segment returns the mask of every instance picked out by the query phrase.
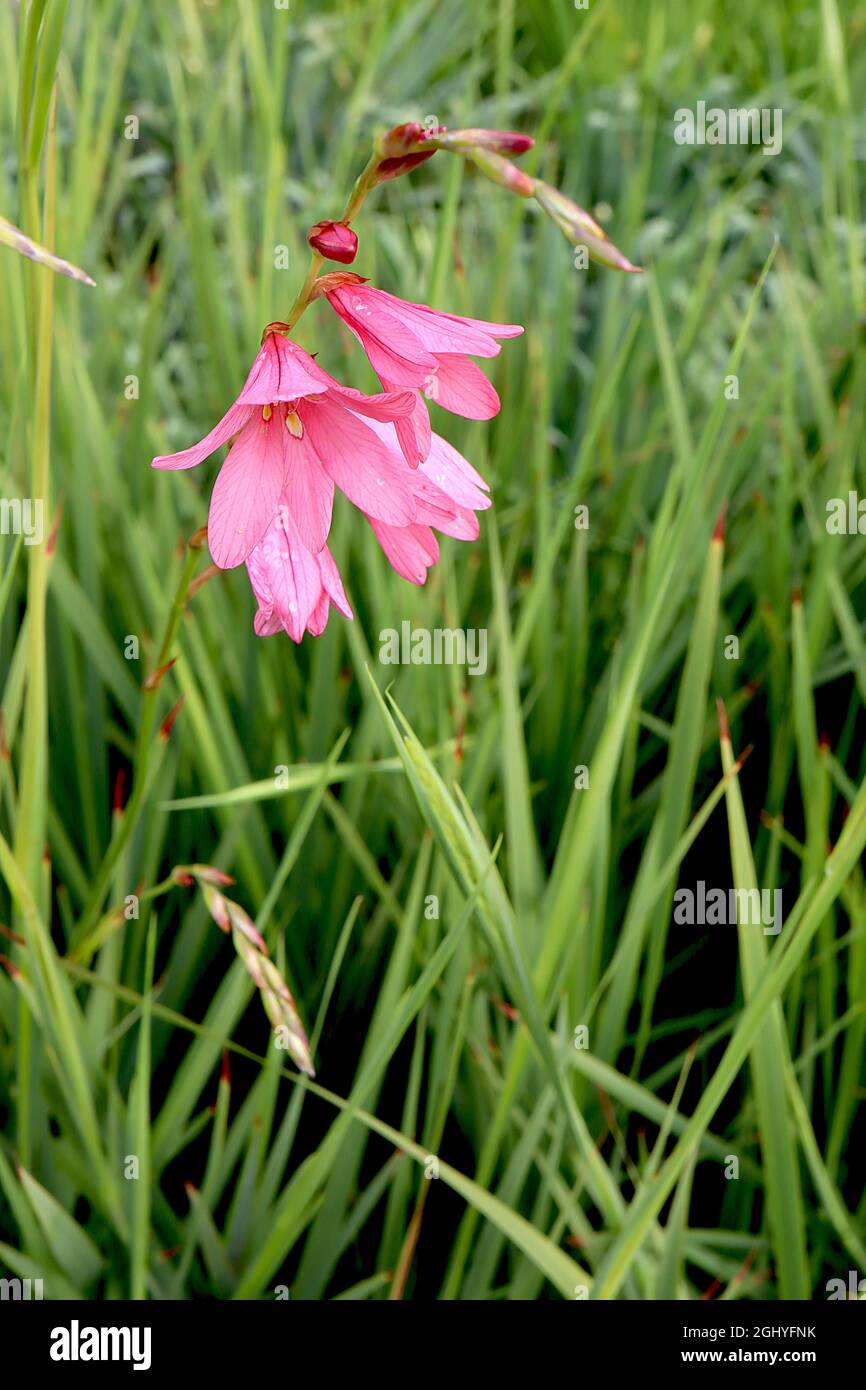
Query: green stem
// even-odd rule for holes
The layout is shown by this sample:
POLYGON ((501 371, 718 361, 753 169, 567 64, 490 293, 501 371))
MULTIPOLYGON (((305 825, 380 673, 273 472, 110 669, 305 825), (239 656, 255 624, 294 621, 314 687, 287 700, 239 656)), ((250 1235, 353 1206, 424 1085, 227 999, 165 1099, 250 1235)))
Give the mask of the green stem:
MULTIPOLYGON (((369 192, 376 186, 375 172, 380 160, 379 155, 374 152, 356 180, 347 202, 340 222, 348 225, 357 214, 369 192)), ((291 330, 312 301, 315 284, 326 259, 317 252, 313 250, 306 278, 295 299, 286 322, 286 330, 291 330)))

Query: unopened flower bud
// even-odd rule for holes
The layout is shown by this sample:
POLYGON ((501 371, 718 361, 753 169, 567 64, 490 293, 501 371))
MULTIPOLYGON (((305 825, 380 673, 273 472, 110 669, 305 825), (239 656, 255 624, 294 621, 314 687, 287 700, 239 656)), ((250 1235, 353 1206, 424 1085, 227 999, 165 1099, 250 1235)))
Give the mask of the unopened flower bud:
POLYGON ((393 128, 379 137, 376 142, 376 153, 384 160, 409 154, 415 152, 417 147, 434 137, 444 133, 446 127, 440 126, 426 128, 418 122, 408 122, 393 128))
POLYGON ((376 182, 380 183, 392 179, 409 172, 433 156, 436 152, 435 148, 429 150, 381 160, 376 169, 376 182))
POLYGON ((441 133, 435 137, 438 148, 459 152, 467 152, 474 149, 486 150, 502 155, 520 155, 534 146, 534 141, 531 137, 518 132, 510 132, 473 128, 441 133))
POLYGON ((534 196, 539 204, 561 230, 571 244, 575 246, 585 246, 590 259, 606 266, 630 273, 640 273, 642 268, 632 264, 607 237, 603 230, 591 216, 559 191, 541 181, 537 181, 534 196))
POLYGON ((202 881, 219 887, 229 885, 235 882, 232 876, 211 865, 195 863, 191 865, 182 867, 187 869, 196 878, 202 881))
POLYGON ((211 916, 219 928, 227 934, 231 929, 231 921, 228 910, 227 901, 219 891, 211 884, 202 881, 201 886, 206 906, 211 916))
POLYGON ((224 901, 233 931, 244 936, 260 953, 267 954, 267 945, 249 915, 241 905, 225 897, 224 901))
POLYGON ((310 228, 307 234, 308 244, 324 258, 345 264, 352 264, 357 253, 358 239, 354 231, 344 223, 325 220, 319 222, 310 228))
POLYGON ((465 150, 466 155, 488 179, 522 197, 533 197, 538 181, 526 174, 515 165, 501 155, 492 150, 476 147, 470 147, 465 150))

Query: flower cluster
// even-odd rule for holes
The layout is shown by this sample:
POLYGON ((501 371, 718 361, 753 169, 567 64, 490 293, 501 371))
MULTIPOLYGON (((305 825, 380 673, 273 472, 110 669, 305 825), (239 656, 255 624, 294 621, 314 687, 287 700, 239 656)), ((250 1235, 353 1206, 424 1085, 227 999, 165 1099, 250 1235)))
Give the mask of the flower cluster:
MULTIPOLYGON (((506 132, 425 130, 411 123, 382 136, 339 222, 321 221, 307 232, 314 262, 288 321, 269 323, 243 389, 215 428, 190 449, 152 459, 156 469, 193 468, 226 443, 232 443, 212 490, 207 527, 208 544, 215 565, 226 570, 245 563, 258 606, 254 629, 260 637, 284 631, 295 641, 324 631, 332 605, 350 619, 353 615, 328 543, 336 488, 364 514, 394 571, 419 585, 440 555, 435 533, 474 541, 480 532, 476 513, 492 505, 486 483, 467 460, 432 428, 426 401, 469 419, 488 420, 499 412, 499 396, 473 359, 497 356, 500 341, 523 333, 520 325, 491 323, 438 311, 385 293, 351 271, 318 272, 326 259, 347 266, 355 260, 359 240, 349 224, 366 194, 380 183, 411 170, 441 148, 464 156, 495 181, 544 203, 550 190, 516 169, 503 154, 525 152, 533 143, 528 137, 506 132), (363 347, 383 389, 370 396, 338 382, 288 336, 301 312, 316 299, 323 297, 363 347)), ((567 234, 564 200, 556 206, 555 220, 567 234)))

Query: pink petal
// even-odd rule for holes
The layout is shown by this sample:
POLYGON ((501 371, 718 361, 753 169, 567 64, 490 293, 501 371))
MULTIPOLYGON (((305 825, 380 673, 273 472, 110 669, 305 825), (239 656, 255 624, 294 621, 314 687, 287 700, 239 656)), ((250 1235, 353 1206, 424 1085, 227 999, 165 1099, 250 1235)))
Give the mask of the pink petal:
POLYGON ((326 547, 316 556, 323 585, 330 600, 338 610, 351 620, 354 616, 345 593, 338 568, 329 549, 326 547))
POLYGON ((330 611, 330 603, 328 595, 323 591, 317 605, 307 620, 307 629, 313 637, 321 635, 327 624, 330 611))
POLYGON ((432 379, 423 389, 427 398, 452 412, 468 418, 481 420, 491 418, 499 412, 500 401, 497 393, 482 371, 468 358, 460 355, 442 354, 437 357, 437 369, 432 379))
POLYGON ((449 442, 433 432, 429 456, 420 467, 420 471, 443 490, 455 503, 477 510, 483 510, 491 505, 491 499, 487 496, 488 488, 483 478, 449 442))
POLYGON ((411 416, 394 420, 394 427, 401 450, 410 467, 416 468, 428 457, 431 446, 431 429, 429 415, 426 405, 420 396, 415 392, 414 397, 415 405, 411 416))
POLYGON ((365 423, 330 399, 327 403, 305 401, 299 405, 299 413, 313 448, 328 474, 349 499, 365 513, 389 524, 407 525, 415 519, 415 507, 410 474, 393 460, 393 456, 374 431, 374 426, 365 423))
POLYGON ((522 335, 525 330, 523 326, 516 324, 504 324, 476 319, 463 316, 456 316, 448 313, 430 310, 425 306, 416 306, 429 313, 437 312, 438 316, 455 321, 461 324, 478 330, 498 339, 510 339, 522 335))
POLYGON ((293 401, 307 395, 320 393, 327 389, 330 379, 316 363, 312 357, 291 340, 279 333, 273 332, 268 334, 254 361, 243 389, 238 398, 238 404, 265 405, 280 401, 293 401))
POLYGON ((435 353, 462 353, 484 357, 496 356, 501 350, 493 330, 508 329, 502 336, 512 336, 523 331, 519 326, 490 324, 436 311, 426 306, 402 300, 383 291, 367 286, 358 288, 358 295, 364 300, 376 299, 406 325, 428 351, 435 353))
MULTIPOLYGON (((263 597, 289 635, 296 643, 301 641, 308 619, 319 603, 322 595, 322 582, 316 558, 303 546, 293 521, 285 508, 281 508, 257 547, 248 557, 247 566, 254 592, 263 597)), ((267 626, 267 632, 262 631, 259 635, 270 635, 274 630, 272 613, 262 620, 262 627, 267 626)))
POLYGON ((422 585, 426 582, 427 569, 438 561, 439 547, 435 537, 428 527, 419 525, 396 527, 388 525, 367 517, 390 564, 400 576, 417 585, 422 585))
POLYGON ((198 443, 182 451, 170 455, 153 457, 151 466, 160 469, 186 469, 196 466, 241 430, 253 413, 252 408, 236 402, 213 429, 198 443))
POLYGON ((361 343, 374 369, 381 378, 401 387, 421 387, 435 367, 437 361, 423 346, 415 334, 405 326, 401 319, 386 310, 378 302, 359 299, 356 287, 335 289, 325 297, 361 343))
POLYGON ((416 520, 419 524, 433 526, 439 529, 444 529, 443 522, 452 521, 457 517, 457 507, 448 495, 419 471, 413 475, 413 486, 416 504, 416 520))
POLYGON ((208 544, 214 563, 221 568, 231 568, 243 562, 260 541, 273 518, 280 500, 286 468, 285 458, 287 433, 277 412, 266 422, 257 411, 235 442, 218 474, 211 497, 208 521, 208 544))
POLYGON ((456 508, 456 516, 438 523, 434 523, 439 531, 458 540, 473 541, 478 538, 480 531, 478 519, 473 510, 462 506, 456 508))
POLYGON ((254 630, 257 636, 271 636, 283 630, 283 625, 279 615, 274 612, 272 608, 259 607, 254 619, 254 630))
MULTIPOLYGON (((397 460, 404 459, 413 470, 417 468, 421 460, 426 457, 430 446, 430 428, 429 415, 425 403, 417 392, 411 392, 415 405, 411 416, 399 417, 388 423, 371 418, 369 426, 397 460)), ((352 409, 356 414, 358 408, 353 402, 352 409)))
POLYGON ((338 403, 342 403, 356 412, 379 421, 397 421, 402 418, 408 418, 414 410, 417 397, 413 391, 406 389, 399 390, 395 389, 372 395, 336 383, 326 394, 327 399, 337 398, 338 403))
POLYGON ((331 525, 334 489, 334 483, 321 465, 306 436, 299 440, 289 436, 286 442, 286 468, 283 499, 297 527, 302 543, 311 552, 319 552, 325 544, 331 525))

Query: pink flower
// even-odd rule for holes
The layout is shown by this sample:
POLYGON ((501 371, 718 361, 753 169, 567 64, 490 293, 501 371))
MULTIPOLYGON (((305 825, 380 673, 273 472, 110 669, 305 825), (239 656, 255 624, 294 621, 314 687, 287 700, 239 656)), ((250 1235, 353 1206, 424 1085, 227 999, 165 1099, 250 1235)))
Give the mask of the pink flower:
POLYGON ((214 562, 223 569, 245 563, 258 606, 254 630, 262 637, 284 629, 294 641, 323 632, 332 606, 351 619, 353 615, 327 542, 336 486, 364 513, 393 569, 411 582, 421 584, 440 553, 432 528, 459 539, 475 540, 480 532, 475 512, 491 506, 485 482, 451 444, 431 433, 425 458, 415 470, 408 468, 396 430, 415 408, 415 393, 405 390, 369 396, 339 384, 299 347, 271 325, 240 395, 214 429, 199 443, 178 453, 153 459, 153 467, 171 469, 192 468, 235 437, 213 487, 208 520, 208 543, 214 562))
POLYGON ((335 484, 361 509, 385 524, 406 525, 415 520, 415 505, 407 470, 398 466, 363 417, 385 422, 407 414, 414 404, 408 391, 370 396, 337 383, 308 354, 278 331, 268 331, 241 393, 220 422, 198 444, 175 454, 152 459, 155 468, 184 469, 196 466, 236 435, 214 485, 208 516, 208 544, 215 565, 228 569, 243 563, 262 540, 282 505, 288 510, 303 544, 314 554, 322 550, 329 534, 335 484))
POLYGON ((415 392, 415 406, 410 419, 395 417, 395 427, 406 459, 414 466, 428 456, 431 435, 428 412, 419 392, 451 412, 473 419, 490 419, 500 411, 499 396, 482 371, 471 360, 471 356, 492 357, 501 352, 497 338, 510 338, 523 334, 522 326, 492 323, 435 311, 426 306, 408 302, 367 284, 360 276, 339 272, 322 278, 322 290, 331 306, 361 343, 386 392, 410 387, 415 392))

